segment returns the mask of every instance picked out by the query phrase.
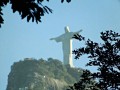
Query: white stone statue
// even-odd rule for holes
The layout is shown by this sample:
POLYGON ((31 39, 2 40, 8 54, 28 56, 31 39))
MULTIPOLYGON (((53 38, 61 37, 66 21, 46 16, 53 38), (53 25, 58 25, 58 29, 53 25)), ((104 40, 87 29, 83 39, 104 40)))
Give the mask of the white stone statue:
POLYGON ((75 34, 79 34, 82 30, 80 30, 76 32, 70 32, 69 28, 67 25, 65 28, 65 33, 57 37, 49 39, 51 40, 55 40, 57 42, 62 42, 63 56, 63 60, 65 61, 63 61, 65 65, 69 65, 68 64, 72 67, 75 67, 73 66, 72 55, 72 39, 75 34))

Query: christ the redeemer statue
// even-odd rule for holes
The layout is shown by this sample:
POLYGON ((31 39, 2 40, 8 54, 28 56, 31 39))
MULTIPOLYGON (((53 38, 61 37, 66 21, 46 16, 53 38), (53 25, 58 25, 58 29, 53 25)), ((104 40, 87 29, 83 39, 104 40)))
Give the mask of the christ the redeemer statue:
POLYGON ((73 67, 72 54, 72 39, 75 34, 80 34, 78 33, 82 31, 82 30, 75 32, 70 32, 69 28, 67 25, 65 28, 65 33, 57 37, 49 39, 51 40, 55 40, 57 42, 62 42, 63 56, 64 64, 66 65, 70 65, 70 67, 73 67))

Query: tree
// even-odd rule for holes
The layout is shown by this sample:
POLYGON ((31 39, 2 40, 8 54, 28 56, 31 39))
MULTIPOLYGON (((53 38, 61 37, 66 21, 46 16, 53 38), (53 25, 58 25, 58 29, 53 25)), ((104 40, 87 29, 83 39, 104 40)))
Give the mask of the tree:
MULTIPOLYGON (((89 59, 90 59, 88 63, 87 62, 87 66, 97 66, 98 68, 98 72, 92 73, 91 76, 93 79, 97 79, 98 81, 97 85, 100 89, 101 90, 108 90, 108 88, 120 89, 120 60, 120 34, 112 31, 113 30, 109 30, 111 31, 101 32, 101 39, 102 39, 104 43, 103 44, 99 44, 90 40, 90 39, 87 40, 85 44, 85 47, 80 48, 73 51, 74 55, 75 53, 75 58, 78 59, 82 55, 87 54, 89 59)), ((76 36, 76 37, 73 38, 79 39, 80 38, 76 36)), ((80 89, 75 89, 78 90, 80 89)))
POLYGON ((66 90, 101 90, 95 85, 97 84, 93 78, 91 78, 91 72, 88 70, 84 70, 83 73, 80 78, 80 81, 76 83, 72 86, 69 86, 69 89, 66 90))
MULTIPOLYGON (((31 18, 33 23, 35 21, 37 22, 35 23, 41 22, 41 17, 45 15, 45 13, 50 14, 48 13, 52 13, 52 8, 51 10, 48 6, 44 6, 43 3, 43 1, 50 1, 48 0, 0 0, 0 28, 2 23, 3 25, 4 21, 4 20, 2 16, 3 15, 2 10, 2 8, 6 6, 8 3, 11 4, 11 8, 13 11, 13 13, 18 12, 22 19, 27 18, 27 22, 29 22, 31 18)), ((72 0, 66 0, 68 3, 72 0)), ((64 1, 64 0, 61 0, 62 4, 64 1)))

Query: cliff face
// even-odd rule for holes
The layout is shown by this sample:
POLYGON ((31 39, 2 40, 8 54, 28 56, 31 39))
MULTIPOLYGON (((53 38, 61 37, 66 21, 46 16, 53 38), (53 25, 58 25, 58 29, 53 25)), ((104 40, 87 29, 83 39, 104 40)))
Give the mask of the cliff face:
POLYGON ((7 90, 65 90, 65 88, 71 84, 72 84, 78 81, 79 80, 79 76, 82 74, 82 70, 77 68, 71 68, 68 66, 64 66, 60 61, 50 58, 47 61, 42 59, 39 60, 27 58, 22 61, 17 62, 12 65, 11 67, 11 71, 8 76, 8 81, 7 90))

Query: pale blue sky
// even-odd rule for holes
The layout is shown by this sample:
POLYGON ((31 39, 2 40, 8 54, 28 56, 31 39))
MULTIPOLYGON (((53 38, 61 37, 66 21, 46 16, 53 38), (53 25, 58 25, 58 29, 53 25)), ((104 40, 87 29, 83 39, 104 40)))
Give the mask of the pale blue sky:
MULTIPOLYGON (((60 0, 50 0, 50 2, 48 3, 44 3, 53 9, 53 13, 48 15, 47 13, 43 18, 42 16, 42 23, 37 24, 35 23, 27 23, 26 18, 25 20, 21 20, 20 15, 19 17, 18 13, 13 14, 11 8, 10 10, 10 5, 4 8, 4 16, 3 16, 5 21, 0 30, 0 90, 5 90, 6 88, 8 75, 10 71, 10 68, 13 63, 23 59, 26 58, 34 58, 38 59, 41 58, 46 59, 50 57, 62 60, 62 50, 61 43, 57 43, 49 40, 51 37, 55 37, 60 35, 64 33, 64 27, 68 25, 69 26, 71 31, 77 31, 83 28, 83 32, 80 34, 97 42, 101 42, 99 37, 101 31, 110 30, 112 30, 120 33, 120 1, 118 0, 71 0, 73 1, 69 4, 65 2, 61 5, 60 0)), ((85 64, 87 61, 85 57, 81 57, 80 60, 73 60, 75 66, 84 68, 85 64)), ((76 40, 74 40, 73 43, 73 49, 77 48, 83 45, 83 44, 76 40)), ((90 68, 90 70, 94 71, 94 68, 90 68)))

